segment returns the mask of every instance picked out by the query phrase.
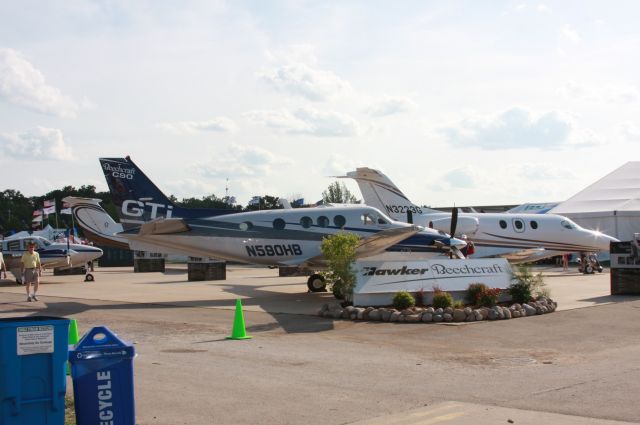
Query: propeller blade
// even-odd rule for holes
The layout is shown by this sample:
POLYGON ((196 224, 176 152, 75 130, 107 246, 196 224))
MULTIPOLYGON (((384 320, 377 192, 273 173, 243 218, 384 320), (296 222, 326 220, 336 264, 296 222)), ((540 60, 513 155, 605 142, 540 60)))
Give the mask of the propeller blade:
POLYGON ((455 246, 451 246, 451 252, 459 259, 465 259, 465 257, 461 250, 455 246))
POLYGON ((458 214, 458 208, 454 207, 452 211, 451 219, 451 223, 450 236, 453 237, 455 236, 456 226, 457 228, 458 214))

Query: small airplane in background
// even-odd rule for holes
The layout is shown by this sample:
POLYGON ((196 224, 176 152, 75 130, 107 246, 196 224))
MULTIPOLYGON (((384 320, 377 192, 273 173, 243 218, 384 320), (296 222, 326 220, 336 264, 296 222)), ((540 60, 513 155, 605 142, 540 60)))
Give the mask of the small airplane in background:
POLYGON ((570 252, 589 252, 608 251, 610 242, 618 240, 602 233, 582 228, 566 217, 550 214, 465 213, 458 214, 456 209, 451 213, 420 207, 412 203, 390 179, 380 171, 363 167, 338 178, 353 178, 358 184, 366 204, 378 208, 397 220, 407 221, 441 230, 450 229, 453 221, 457 221, 456 230, 452 232, 452 236, 466 235, 476 246, 474 258, 493 257, 502 257, 514 263, 529 262, 570 252))
POLYGON ((27 236, 29 237, 11 238, 7 238, 2 241, 2 251, 8 269, 14 276, 17 283, 21 283, 21 257, 27 251, 27 247, 30 243, 34 243, 39 254, 43 268, 58 268, 63 269, 71 267, 74 265, 83 265, 102 256, 103 252, 100 248, 82 244, 60 243, 52 242, 42 237, 36 236, 27 236))
MULTIPOLYGON (((460 249, 466 246, 465 242, 448 236, 445 232, 395 221, 377 209, 367 206, 286 209, 256 211, 240 213, 231 209, 213 210, 181 208, 173 204, 128 157, 125 158, 101 158, 100 162, 123 227, 123 232, 106 234, 102 227, 114 225, 97 200, 78 200, 66 199, 83 229, 106 238, 125 238, 130 249, 205 257, 211 257, 253 264, 276 266, 297 266, 316 269, 325 267, 320 248, 322 238, 343 231, 355 233, 362 238, 357 250, 357 257, 368 257, 387 252, 409 254, 423 258, 452 254, 463 258, 460 249)), ((318 274, 313 274, 307 283, 311 291, 322 291, 325 285, 318 274)))

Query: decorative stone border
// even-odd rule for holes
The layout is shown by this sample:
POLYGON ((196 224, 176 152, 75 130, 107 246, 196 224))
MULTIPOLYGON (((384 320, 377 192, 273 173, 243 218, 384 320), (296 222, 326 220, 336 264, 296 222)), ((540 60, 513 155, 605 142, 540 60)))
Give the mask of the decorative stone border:
POLYGON ((473 309, 469 306, 462 309, 455 309, 451 307, 434 309, 433 307, 415 307, 400 311, 394 308, 356 307, 352 306, 342 307, 338 304, 324 304, 318 312, 318 316, 329 318, 371 321, 400 322, 413 323, 422 322, 426 323, 451 322, 469 322, 485 320, 500 320, 539 315, 554 312, 558 304, 550 299, 542 299, 523 304, 514 304, 509 307, 495 306, 491 308, 484 307, 473 309))

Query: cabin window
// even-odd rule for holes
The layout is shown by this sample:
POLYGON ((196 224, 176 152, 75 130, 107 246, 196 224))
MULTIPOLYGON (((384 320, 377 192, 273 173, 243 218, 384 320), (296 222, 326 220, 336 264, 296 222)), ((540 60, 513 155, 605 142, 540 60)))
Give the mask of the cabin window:
POLYGON ((300 223, 303 228, 307 229, 311 227, 313 223, 311 218, 307 216, 305 216, 300 219, 300 223))
POLYGON ((251 229, 252 227, 253 229, 253 224, 250 222, 246 221, 239 224, 239 229, 243 231, 246 231, 251 229))
POLYGON ((346 220, 344 216, 340 215, 338 215, 334 217, 333 221, 335 226, 339 228, 341 228, 346 225, 346 220))
POLYGON ((502 229, 506 229, 507 228, 507 224, 505 220, 501 220, 500 219, 499 224, 502 229))
POLYGON ((524 230, 524 222, 520 219, 514 219, 513 221, 513 225, 514 227, 516 232, 523 232, 524 230))
POLYGON ((20 242, 19 240, 15 240, 13 241, 9 241, 7 244, 7 249, 10 251, 16 251, 20 250, 20 242))
POLYGON ((329 226, 329 219, 325 216, 319 216, 317 220, 317 223, 319 227, 325 228, 329 226))
POLYGON ((273 221, 273 228, 278 230, 282 230, 285 229, 286 224, 284 220, 282 218, 278 218, 273 221))
POLYGON ((530 225, 532 229, 536 230, 538 227, 538 223, 535 221, 530 221, 530 225))

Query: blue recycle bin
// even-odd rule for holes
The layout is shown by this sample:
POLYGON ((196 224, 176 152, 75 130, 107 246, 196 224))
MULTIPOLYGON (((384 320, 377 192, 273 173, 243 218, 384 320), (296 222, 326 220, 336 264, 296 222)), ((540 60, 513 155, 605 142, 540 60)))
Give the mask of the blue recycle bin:
POLYGON ((64 318, 40 316, 7 318, 0 319, 0 425, 64 425, 64 419, 66 384, 66 364, 68 349, 68 330, 70 321, 64 318))
POLYGON ((77 425, 135 425, 135 413, 133 367, 133 359, 135 355, 135 351, 132 345, 121 340, 111 331, 106 327, 95 327, 82 337, 75 347, 69 351, 69 357, 75 402, 75 409, 77 425))

